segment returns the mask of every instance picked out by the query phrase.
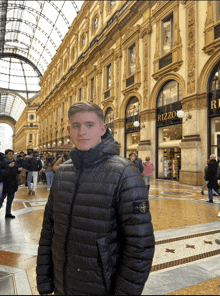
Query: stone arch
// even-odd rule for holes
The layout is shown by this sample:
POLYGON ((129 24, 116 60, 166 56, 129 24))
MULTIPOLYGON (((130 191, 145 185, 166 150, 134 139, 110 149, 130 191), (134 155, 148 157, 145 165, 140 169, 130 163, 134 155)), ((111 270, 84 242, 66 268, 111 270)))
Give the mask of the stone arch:
POLYGON ((135 91, 131 91, 133 92, 129 92, 129 94, 127 94, 122 102, 119 112, 119 115, 121 119, 124 119, 125 117, 125 109, 131 97, 137 97, 137 98, 139 101, 139 114, 142 110, 141 109, 142 103, 142 99, 141 95, 137 92, 135 91))
POLYGON ((109 102, 103 109, 104 118, 106 113, 106 112, 108 108, 110 108, 114 111, 113 112, 115 116, 115 108, 113 104, 109 102))
POLYGON ((12 129, 13 130, 13 134, 15 134, 15 127, 16 121, 11 116, 1 115, 0 116, 0 123, 4 123, 9 125, 12 129))
POLYGON ((219 51, 216 51, 207 61, 204 66, 201 72, 198 82, 198 94, 207 93, 208 91, 207 86, 208 88, 208 81, 211 73, 213 69, 218 62, 220 62, 220 55, 219 51))
POLYGON ((151 93, 149 103, 149 109, 155 109, 156 107, 156 100, 159 92, 163 85, 170 80, 174 80, 179 83, 179 84, 181 88, 182 94, 182 98, 186 97, 185 96, 185 82, 183 78, 178 74, 174 73, 170 73, 164 77, 160 78, 155 85, 151 93))

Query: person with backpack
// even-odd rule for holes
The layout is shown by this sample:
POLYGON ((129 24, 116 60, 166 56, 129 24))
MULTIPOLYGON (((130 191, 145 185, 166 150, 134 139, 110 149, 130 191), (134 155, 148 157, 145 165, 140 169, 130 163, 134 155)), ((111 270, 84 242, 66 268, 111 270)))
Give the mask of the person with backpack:
POLYGON ((33 157, 29 157, 27 160, 27 171, 28 169, 27 182, 29 191, 28 193, 30 196, 32 192, 32 195, 35 195, 35 192, 38 179, 38 173, 42 168, 42 163, 40 159, 38 157, 38 152, 36 151, 33 152, 33 157), (33 191, 31 188, 31 183, 33 177, 33 191))

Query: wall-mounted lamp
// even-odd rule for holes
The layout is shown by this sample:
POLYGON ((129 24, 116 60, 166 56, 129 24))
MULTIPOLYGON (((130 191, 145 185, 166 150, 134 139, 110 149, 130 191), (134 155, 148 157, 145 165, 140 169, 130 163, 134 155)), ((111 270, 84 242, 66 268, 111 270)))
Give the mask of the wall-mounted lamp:
POLYGON ((139 121, 134 121, 133 125, 135 126, 133 127, 139 127, 140 124, 139 121))
MULTIPOLYGON (((182 110, 178 110, 177 113, 177 117, 179 118, 183 118, 185 114, 183 110, 181 109, 182 110)), ((193 117, 191 116, 193 115, 189 114, 189 111, 187 115, 186 114, 186 118, 185 122, 182 123, 184 123, 193 117)))
POLYGON ((70 139, 65 140, 67 141, 68 144, 70 141, 70 139))

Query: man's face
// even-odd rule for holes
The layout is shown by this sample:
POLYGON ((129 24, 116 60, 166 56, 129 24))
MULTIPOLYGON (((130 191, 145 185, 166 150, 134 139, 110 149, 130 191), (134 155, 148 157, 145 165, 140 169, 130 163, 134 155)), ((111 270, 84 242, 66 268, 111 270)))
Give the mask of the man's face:
POLYGON ((7 158, 7 159, 11 160, 15 157, 14 156, 13 152, 8 152, 6 156, 7 158))
POLYGON ((67 128, 70 135, 70 138, 72 142, 76 147, 78 150, 83 151, 87 151, 91 148, 95 147, 97 144, 101 142, 101 136, 105 134, 106 130, 106 126, 98 119, 97 115, 93 112, 78 112, 70 118, 70 124, 67 128))
POLYGON ((130 157, 130 158, 133 162, 135 159, 135 155, 133 153, 130 157))

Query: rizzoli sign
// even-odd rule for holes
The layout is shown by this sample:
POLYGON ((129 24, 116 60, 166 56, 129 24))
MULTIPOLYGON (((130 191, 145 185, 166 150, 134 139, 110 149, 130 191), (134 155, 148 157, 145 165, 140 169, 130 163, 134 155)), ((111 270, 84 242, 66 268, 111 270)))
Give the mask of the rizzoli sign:
POLYGON ((180 118, 177 117, 177 111, 183 108, 180 102, 179 101, 174 103, 173 103, 157 108, 157 127, 168 125, 177 124, 182 122, 180 118))
POLYGON ((218 89, 216 90, 211 93, 209 93, 209 116, 219 116, 220 114, 220 89, 218 89))
POLYGON ((176 118, 177 116, 177 112, 178 110, 174 111, 171 111, 161 114, 158 115, 157 120, 160 121, 164 121, 170 119, 176 118))

